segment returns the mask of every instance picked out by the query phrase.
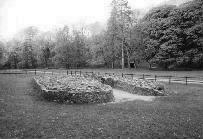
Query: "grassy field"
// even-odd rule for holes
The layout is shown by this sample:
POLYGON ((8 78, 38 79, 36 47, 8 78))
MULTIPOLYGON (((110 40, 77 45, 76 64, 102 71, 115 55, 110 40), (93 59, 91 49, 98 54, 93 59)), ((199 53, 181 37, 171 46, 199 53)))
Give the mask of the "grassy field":
POLYGON ((175 93, 170 96, 156 98, 153 102, 148 102, 139 100, 128 102, 112 104, 78 105, 73 105, 61 104, 53 102, 49 102, 44 100, 39 96, 37 91, 32 86, 32 75, 8 75, 0 75, 0 138, 4 139, 11 138, 129 138, 156 138, 179 138, 181 139, 186 138, 190 139, 203 138, 203 86, 194 86, 190 85, 188 86, 176 84, 166 85, 167 90, 171 90, 175 93))

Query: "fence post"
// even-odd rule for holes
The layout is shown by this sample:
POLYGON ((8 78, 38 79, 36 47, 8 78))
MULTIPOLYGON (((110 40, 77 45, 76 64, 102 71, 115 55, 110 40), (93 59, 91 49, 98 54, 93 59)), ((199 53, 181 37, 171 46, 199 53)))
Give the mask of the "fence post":
POLYGON ((80 77, 82 73, 81 74, 81 69, 80 72, 80 77))
POLYGON ((77 71, 75 71, 75 76, 77 73, 77 71))
POLYGON ((36 74, 36 68, 35 70, 35 76, 36 74))
POLYGON ((71 72, 71 77, 72 75, 72 70, 71 72))
POLYGON ((143 79, 145 79, 145 75, 143 73, 143 79))
POLYGON ((67 71, 67 76, 68 74, 68 69, 67 71))
POLYGON ((171 80, 172 76, 169 76, 169 84, 171 84, 171 80))
POLYGON ((155 82, 157 79, 157 75, 155 75, 155 82))
POLYGON ((122 76, 123 78, 123 74, 122 72, 122 76))
POLYGON ((186 86, 188 83, 188 77, 187 76, 185 77, 186 81, 186 86))

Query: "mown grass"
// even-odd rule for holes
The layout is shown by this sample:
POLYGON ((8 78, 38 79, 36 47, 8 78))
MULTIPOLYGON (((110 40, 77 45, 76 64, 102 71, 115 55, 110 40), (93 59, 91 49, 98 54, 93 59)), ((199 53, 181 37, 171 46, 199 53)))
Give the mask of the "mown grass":
POLYGON ((124 103, 89 105, 69 105, 46 101, 38 95, 38 93, 32 86, 31 80, 33 76, 29 75, 0 75, 0 138, 129 138, 190 138, 203 138, 203 86, 197 86, 188 85, 190 86, 176 84, 166 85, 167 90, 173 90, 174 93, 170 96, 157 98, 153 101, 149 102, 138 100, 124 103))

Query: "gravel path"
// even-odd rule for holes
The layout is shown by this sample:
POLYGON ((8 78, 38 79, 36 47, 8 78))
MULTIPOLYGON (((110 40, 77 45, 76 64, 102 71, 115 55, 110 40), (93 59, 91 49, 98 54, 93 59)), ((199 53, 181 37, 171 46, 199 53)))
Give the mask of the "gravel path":
POLYGON ((144 96, 133 94, 131 94, 127 92, 121 90, 115 89, 113 89, 113 93, 115 98, 115 102, 118 102, 116 103, 121 102, 129 101, 138 100, 148 101, 152 101, 156 98, 153 96, 144 96))

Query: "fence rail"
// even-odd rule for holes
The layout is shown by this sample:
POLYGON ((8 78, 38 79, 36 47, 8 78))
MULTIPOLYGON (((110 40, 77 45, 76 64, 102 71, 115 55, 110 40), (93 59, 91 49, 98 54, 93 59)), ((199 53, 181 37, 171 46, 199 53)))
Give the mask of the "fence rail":
POLYGON ((63 72, 49 71, 41 69, 26 69, 22 70, 0 70, 0 74, 27 74, 32 73, 35 75, 40 74, 60 74, 75 75, 93 75, 93 74, 109 76, 120 76, 123 78, 128 78, 135 79, 133 78, 141 79, 154 80, 152 81, 168 82, 169 84, 174 83, 181 83, 186 85, 191 84, 198 84, 203 85, 203 79, 201 79, 197 77, 187 76, 181 77, 169 75, 158 75, 142 74, 126 73, 120 72, 122 73, 106 72, 95 72, 91 71, 73 70, 63 70, 66 72, 63 72))

